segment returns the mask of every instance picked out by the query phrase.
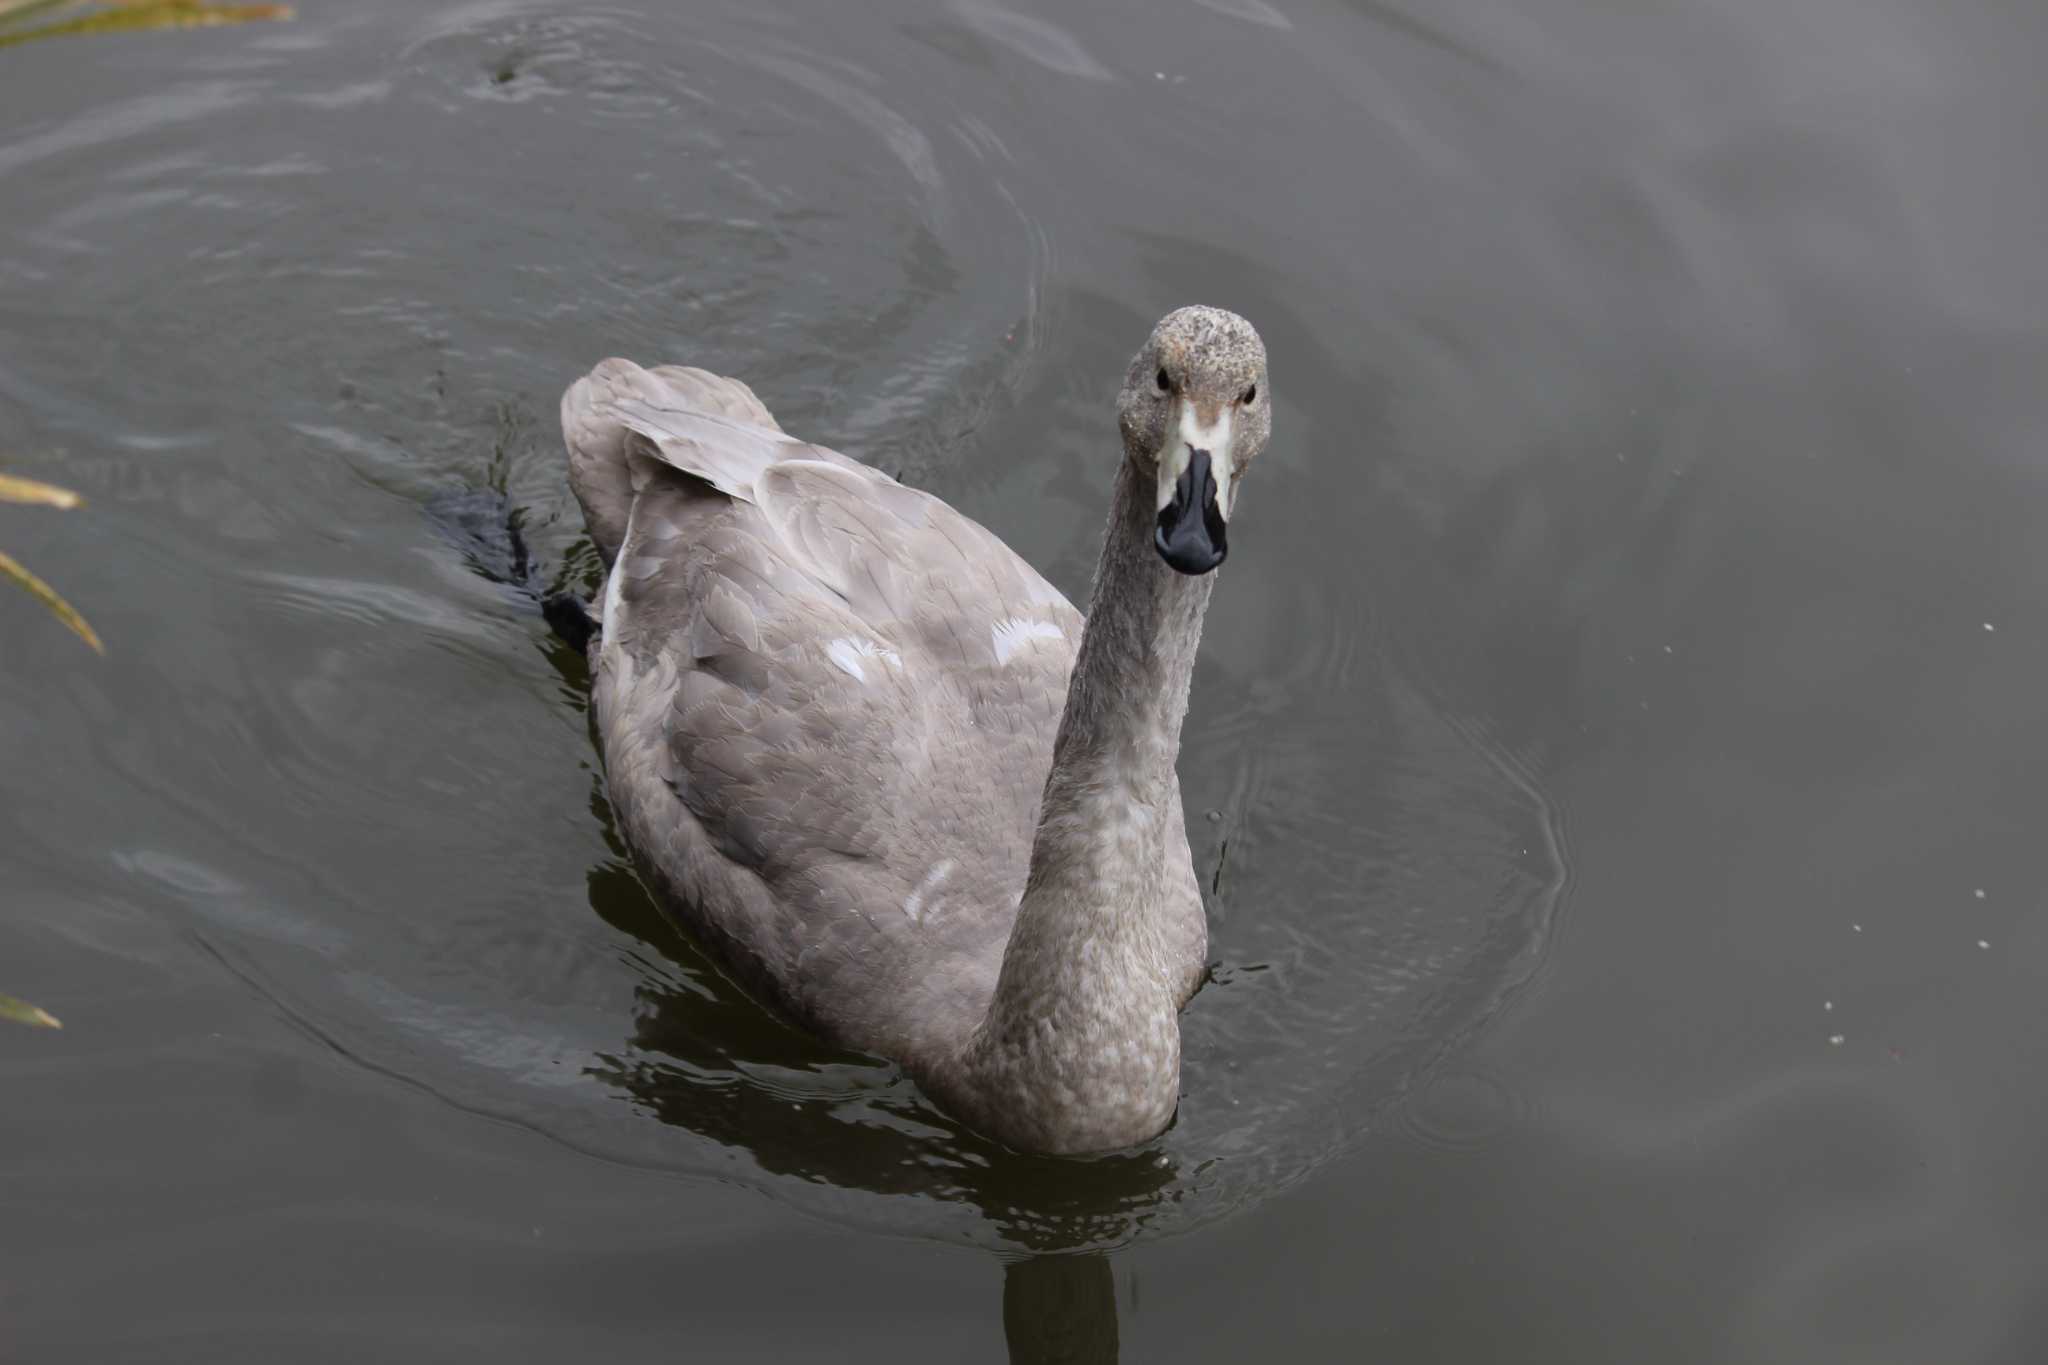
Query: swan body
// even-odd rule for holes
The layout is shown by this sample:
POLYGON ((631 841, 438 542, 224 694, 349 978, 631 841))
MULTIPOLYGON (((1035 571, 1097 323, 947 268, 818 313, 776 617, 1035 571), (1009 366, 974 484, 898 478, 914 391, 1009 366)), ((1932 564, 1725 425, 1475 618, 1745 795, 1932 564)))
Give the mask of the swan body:
POLYGON ((787 436, 745 383, 695 369, 606 360, 567 391, 561 409, 572 484, 607 569, 598 634, 588 644, 609 791, 625 837, 665 908, 752 988, 820 1036, 899 1061, 937 1101, 977 1129, 1019 1150, 1072 1154, 1129 1146, 1161 1131, 1179 1101, 1179 1012, 1205 971, 1206 927, 1173 767, 1201 623, 1241 477, 1268 433, 1264 349, 1248 323, 1219 309, 1191 308, 1167 316, 1134 358, 1118 403, 1123 445, 1089 618, 995 536, 945 503, 834 451, 787 436))

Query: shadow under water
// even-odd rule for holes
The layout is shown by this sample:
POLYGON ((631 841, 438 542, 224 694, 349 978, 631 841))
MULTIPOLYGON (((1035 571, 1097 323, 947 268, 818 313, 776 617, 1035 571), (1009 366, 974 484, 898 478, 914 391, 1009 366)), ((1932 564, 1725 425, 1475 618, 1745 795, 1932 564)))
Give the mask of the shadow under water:
POLYGON ((1011 1365, 1114 1365, 1119 1356, 1119 1335, 1114 1280, 1108 1257, 1098 1254, 1066 1256, 1036 1256, 1005 1263, 1002 1321, 1011 1365))

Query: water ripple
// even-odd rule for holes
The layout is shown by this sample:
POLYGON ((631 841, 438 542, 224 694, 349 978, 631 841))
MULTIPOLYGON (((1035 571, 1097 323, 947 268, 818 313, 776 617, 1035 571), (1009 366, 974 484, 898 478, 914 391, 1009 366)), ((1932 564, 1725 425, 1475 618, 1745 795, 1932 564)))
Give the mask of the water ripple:
POLYGON ((1086 50, 1079 40, 1051 22, 1013 10, 989 0, 952 0, 951 8, 970 28, 1031 62, 1062 75, 1100 81, 1115 80, 1115 74, 1086 50))

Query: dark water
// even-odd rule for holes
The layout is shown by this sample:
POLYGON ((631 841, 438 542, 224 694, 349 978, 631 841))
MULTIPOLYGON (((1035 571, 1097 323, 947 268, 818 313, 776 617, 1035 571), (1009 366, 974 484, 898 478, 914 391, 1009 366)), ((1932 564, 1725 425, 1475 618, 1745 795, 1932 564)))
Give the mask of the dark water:
POLYGON ((2029 1362, 2048 1358, 2048 892, 2037 851, 2048 777, 2048 82, 2048 10, 2018 3, 1340 4, 625 6, 312 0, 293 24, 0 48, 0 453, 8 469, 77 487, 83 512, 0 509, 0 544, 63 589, 109 641, 101 662, 15 592, 0 596, 0 983, 64 1018, 63 1033, 0 1032, 0 1357, 46 1360, 574 1359, 2029 1362), (547 582, 587 583, 595 567, 562 480, 555 398, 597 357, 685 360, 747 376, 785 423, 953 499, 1082 597, 1102 524, 1121 365, 1158 314, 1190 301, 1243 311, 1269 342, 1277 436, 1247 496, 1209 626, 1181 766, 1219 967, 1186 1018, 1186 1092, 1177 1126, 1143 1151, 1088 1163, 1020 1161, 960 1131, 885 1065, 824 1049, 755 1007, 664 925, 626 867, 602 798, 580 666, 449 523, 480 488, 505 495, 547 582))

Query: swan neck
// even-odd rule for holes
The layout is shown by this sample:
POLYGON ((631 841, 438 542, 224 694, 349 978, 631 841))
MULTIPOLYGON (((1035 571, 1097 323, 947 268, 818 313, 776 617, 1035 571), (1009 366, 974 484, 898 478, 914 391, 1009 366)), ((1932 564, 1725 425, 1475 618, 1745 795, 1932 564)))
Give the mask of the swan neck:
POLYGON ((1141 799, 1159 796, 1175 781, 1174 768, 1204 616, 1214 585, 1214 574, 1189 577, 1165 565, 1153 545, 1154 493, 1151 480, 1127 460, 1122 463, 1085 626, 1056 743, 1049 790, 1111 775, 1135 787, 1141 799))
POLYGON ((1052 1152, 1099 1151, 1145 1141, 1166 1126, 1177 1104, 1180 1060, 1177 1015, 1194 968, 1169 923, 1187 888, 1170 878, 1180 811, 1174 765, 1212 576, 1188 577, 1169 568, 1154 549, 1155 481, 1122 462, 1109 525, 1043 797, 1027 880, 987 1015, 967 1047, 960 1099, 979 1127, 1017 1146, 1052 1152))

